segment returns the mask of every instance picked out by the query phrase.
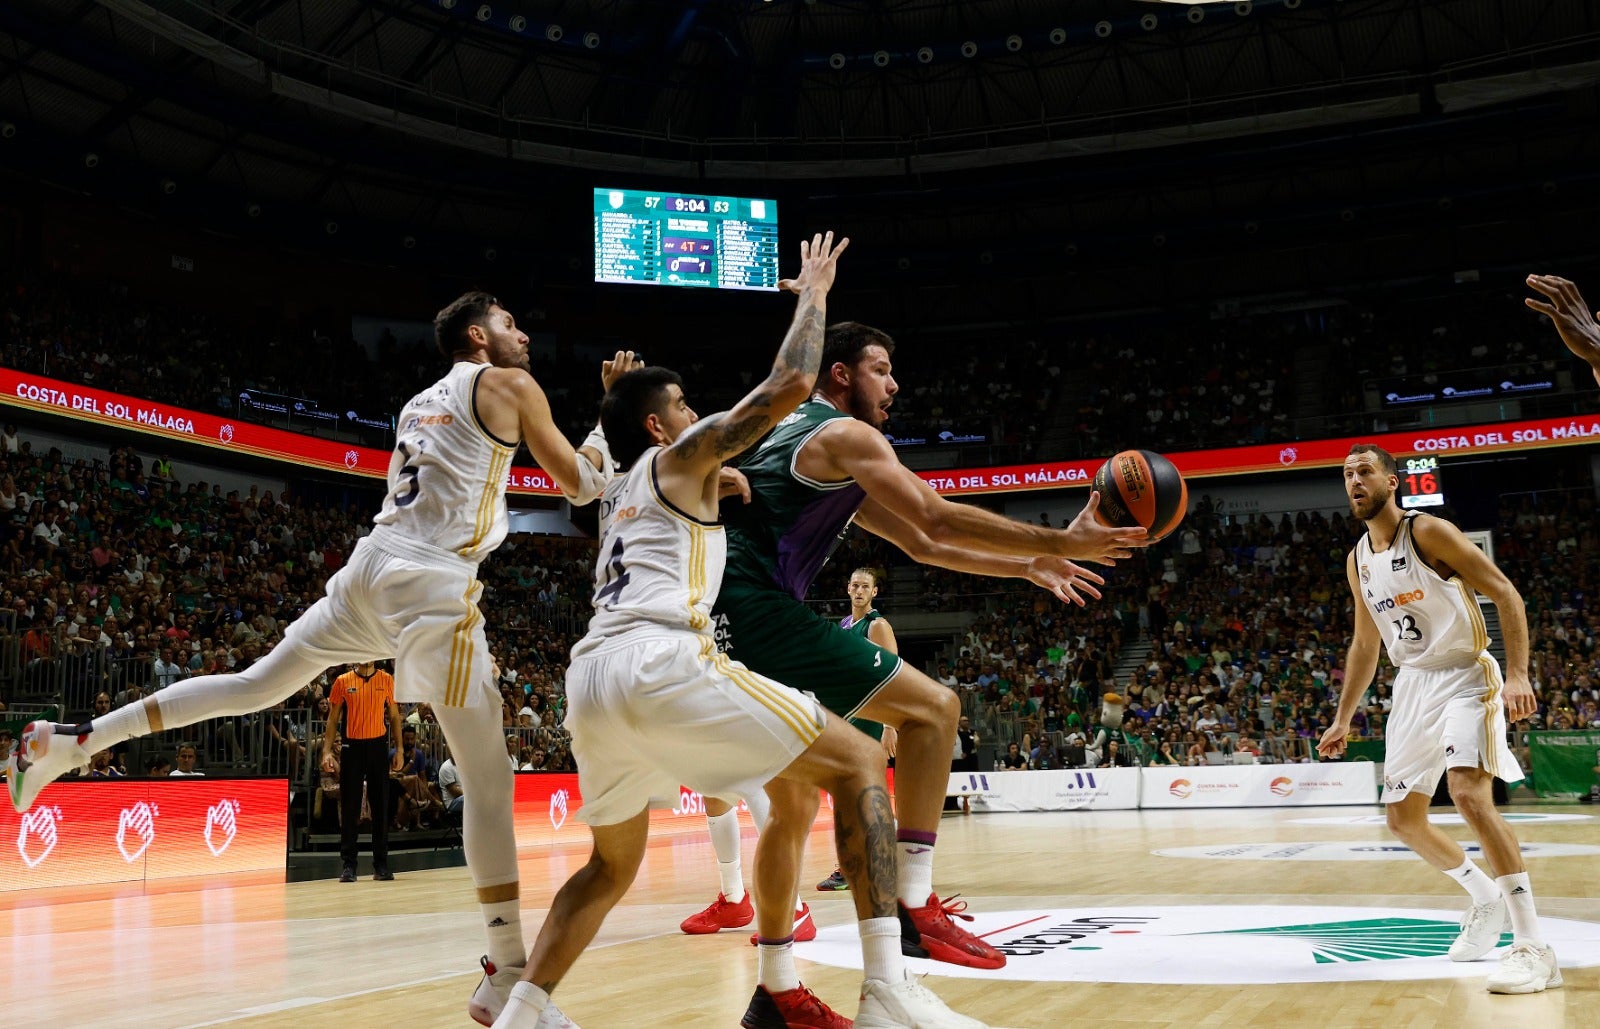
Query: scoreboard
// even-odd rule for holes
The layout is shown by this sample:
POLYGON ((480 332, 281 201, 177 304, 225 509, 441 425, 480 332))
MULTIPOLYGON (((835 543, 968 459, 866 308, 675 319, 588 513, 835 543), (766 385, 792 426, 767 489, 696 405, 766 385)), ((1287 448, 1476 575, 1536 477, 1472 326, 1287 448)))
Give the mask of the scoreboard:
POLYGON ((1445 503, 1441 474, 1436 457, 1406 458, 1402 464, 1400 479, 1405 491, 1400 498, 1400 507, 1407 510, 1441 506, 1445 503))
POLYGON ((779 278, 777 204, 773 200, 595 188, 594 193, 594 281, 752 290, 776 290, 779 278))

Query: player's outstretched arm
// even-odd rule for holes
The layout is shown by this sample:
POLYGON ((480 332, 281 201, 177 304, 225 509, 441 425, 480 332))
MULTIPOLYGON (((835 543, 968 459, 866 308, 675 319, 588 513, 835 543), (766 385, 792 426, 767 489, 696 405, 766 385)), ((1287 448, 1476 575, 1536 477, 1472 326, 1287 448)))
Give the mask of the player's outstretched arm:
POLYGON ((871 499, 937 542, 954 547, 1022 557, 1049 556, 1107 564, 1131 556, 1132 549, 1148 545, 1144 528, 1114 528, 1100 525, 1093 517, 1099 493, 1091 493, 1089 504, 1067 529, 1058 530, 1013 520, 975 506, 951 502, 938 495, 927 483, 902 464, 882 432, 856 419, 837 419, 818 432, 812 443, 838 479, 853 478, 871 499))
POLYGON ((1345 675, 1335 718, 1318 743, 1317 750, 1323 757, 1337 757, 1345 751, 1352 718, 1376 672, 1381 638, 1370 611, 1362 599, 1353 549, 1347 557, 1347 578, 1354 606, 1354 632, 1345 663, 1345 675))
MULTIPOLYGON (((597 423, 584 442, 576 451, 579 456, 587 459, 604 480, 609 480, 616 470, 602 426, 597 423)), ((624 374, 644 367, 644 363, 634 351, 618 351, 613 358, 602 362, 602 394, 608 392, 614 382, 624 374)), ((579 466, 580 474, 584 470, 579 466)))
POLYGON ((538 465, 550 476, 568 499, 579 505, 592 501, 604 487, 603 469, 587 457, 581 457, 557 428, 545 393, 529 373, 519 368, 490 368, 480 376, 477 398, 481 415, 490 430, 513 423, 538 465))
POLYGON ((1549 298, 1549 304, 1529 297, 1525 299, 1526 306, 1549 317, 1564 343, 1573 354, 1584 360, 1590 365, 1597 382, 1600 383, 1600 313, 1593 312, 1588 306, 1575 284, 1561 276, 1529 275, 1526 281, 1529 286, 1549 298))
POLYGON ((1068 603, 1085 605, 1084 595, 1098 600, 1101 595, 1096 586, 1105 584, 1103 578, 1063 558, 1053 557, 1027 557, 965 548, 937 541, 878 502, 869 498, 856 515, 855 522, 868 531, 892 542, 915 561, 961 572, 995 577, 1028 579, 1068 603))
POLYGON ((1517 589, 1497 566, 1452 523, 1436 517, 1421 515, 1412 520, 1414 537, 1423 554, 1432 562, 1454 572, 1466 585, 1488 597, 1497 607, 1506 657, 1505 702, 1509 721, 1519 721, 1534 713, 1537 706, 1529 680, 1529 634, 1524 603, 1517 589))
POLYGON ((834 281, 839 255, 848 247, 848 237, 835 242, 831 231, 801 243, 801 269, 795 280, 784 280, 782 285, 799 296, 795 317, 766 378, 728 411, 699 420, 657 459, 657 468, 665 489, 669 478, 698 482, 718 469, 723 461, 744 451, 809 397, 819 369, 826 325, 826 297, 834 281))

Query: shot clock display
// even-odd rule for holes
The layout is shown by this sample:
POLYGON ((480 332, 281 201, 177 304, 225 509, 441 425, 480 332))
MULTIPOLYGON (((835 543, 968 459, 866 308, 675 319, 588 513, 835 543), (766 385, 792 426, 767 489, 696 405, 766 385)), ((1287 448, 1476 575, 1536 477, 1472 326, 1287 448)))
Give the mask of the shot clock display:
POLYGON ((777 203, 771 200, 595 188, 594 193, 594 281, 755 290, 776 290, 778 279, 777 203))
POLYGON ((1436 456, 1404 459, 1400 477, 1404 492, 1400 499, 1400 506, 1406 510, 1440 506, 1445 503, 1441 475, 1436 456))

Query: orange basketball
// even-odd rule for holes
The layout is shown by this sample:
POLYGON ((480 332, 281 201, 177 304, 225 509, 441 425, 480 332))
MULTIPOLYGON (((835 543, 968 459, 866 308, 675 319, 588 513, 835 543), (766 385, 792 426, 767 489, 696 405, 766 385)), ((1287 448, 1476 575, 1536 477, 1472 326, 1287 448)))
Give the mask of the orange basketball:
POLYGON ((1162 539, 1176 529, 1186 512, 1188 499, 1186 482, 1175 466, 1165 457, 1146 450, 1127 450, 1114 455, 1099 468, 1093 478, 1093 488, 1101 494, 1096 516, 1103 525, 1121 527, 1143 526, 1152 541, 1162 539))

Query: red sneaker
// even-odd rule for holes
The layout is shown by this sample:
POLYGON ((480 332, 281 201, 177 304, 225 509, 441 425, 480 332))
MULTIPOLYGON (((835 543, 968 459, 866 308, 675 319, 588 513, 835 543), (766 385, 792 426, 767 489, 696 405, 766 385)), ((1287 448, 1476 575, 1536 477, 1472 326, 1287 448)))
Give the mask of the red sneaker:
POLYGON ((723 894, 719 893, 717 900, 704 910, 693 915, 683 921, 679 927, 685 934, 713 934, 725 929, 736 929, 749 925, 754 919, 754 909, 748 892, 738 903, 730 903, 723 894))
MULTIPOLYGON (((816 939, 817 930, 808 905, 802 904, 801 908, 795 913, 794 919, 793 934, 795 942, 804 942, 816 939)), ((751 946, 757 946, 759 933, 753 933, 750 938, 751 946)))
POLYGON ((804 986, 777 993, 770 993, 765 987, 758 985, 740 1024, 744 1029, 852 1029, 853 1021, 836 1013, 804 986))
POLYGON ((973 917, 961 913, 966 909, 966 902, 952 899, 942 902, 935 894, 931 894, 922 907, 909 908, 902 902, 899 907, 902 930, 902 951, 907 955, 984 969, 999 969, 1007 963, 1005 955, 952 922, 951 916, 972 922, 973 917), (914 944, 912 934, 913 930, 921 939, 914 944))

